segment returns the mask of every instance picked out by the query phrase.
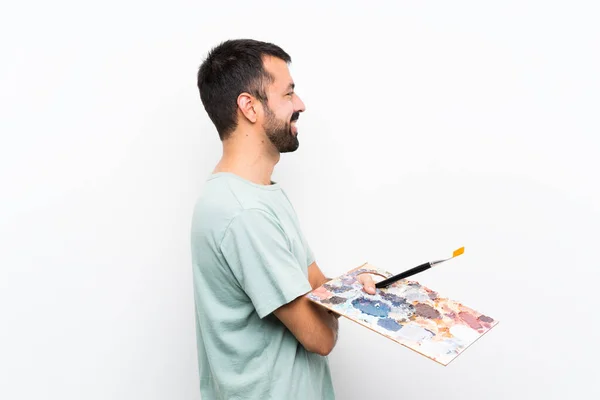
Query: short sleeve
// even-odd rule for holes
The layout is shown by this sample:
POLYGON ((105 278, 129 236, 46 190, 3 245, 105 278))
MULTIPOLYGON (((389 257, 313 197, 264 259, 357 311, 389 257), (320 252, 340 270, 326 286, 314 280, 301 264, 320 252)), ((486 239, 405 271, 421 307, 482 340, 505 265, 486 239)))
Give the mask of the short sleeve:
POLYGON ((224 236, 220 247, 223 255, 235 277, 242 288, 250 298, 260 318, 265 317, 281 306, 290 302, 296 298, 309 292, 312 288, 298 261, 290 249, 288 238, 276 218, 264 211, 256 209, 243 210, 230 224, 224 236))

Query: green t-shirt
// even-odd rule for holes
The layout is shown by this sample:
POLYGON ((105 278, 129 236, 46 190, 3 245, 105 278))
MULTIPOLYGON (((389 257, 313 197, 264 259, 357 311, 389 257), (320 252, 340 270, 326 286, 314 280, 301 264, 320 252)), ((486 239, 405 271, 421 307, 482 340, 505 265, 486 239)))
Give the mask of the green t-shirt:
POLYGON ((305 350, 293 335, 271 312, 311 290, 308 278, 308 267, 314 260, 311 250, 302 234, 297 216, 289 200, 279 184, 259 185, 230 173, 215 173, 210 176, 196 205, 193 216, 191 238, 196 318, 196 326, 201 395, 203 400, 223 399, 298 400, 326 400, 335 399, 327 358, 305 350))

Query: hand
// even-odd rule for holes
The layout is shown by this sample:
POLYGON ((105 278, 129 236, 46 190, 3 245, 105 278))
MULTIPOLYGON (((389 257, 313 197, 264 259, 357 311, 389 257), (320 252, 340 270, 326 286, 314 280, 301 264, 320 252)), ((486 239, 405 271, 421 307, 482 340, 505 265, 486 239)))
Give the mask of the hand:
POLYGON ((366 273, 362 274, 359 274, 357 278, 358 282, 362 283, 364 291, 370 294, 375 294, 376 292, 375 283, 373 279, 370 274, 366 273))

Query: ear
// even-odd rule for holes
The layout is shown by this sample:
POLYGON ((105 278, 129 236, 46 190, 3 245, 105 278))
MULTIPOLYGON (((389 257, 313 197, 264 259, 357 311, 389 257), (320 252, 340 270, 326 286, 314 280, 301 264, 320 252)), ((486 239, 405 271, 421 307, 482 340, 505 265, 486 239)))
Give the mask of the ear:
POLYGON ((256 123, 258 119, 258 107, 260 107, 260 102, 257 101, 256 98, 249 94, 244 92, 239 95, 237 99, 237 104, 239 109, 247 120, 252 123, 256 123))

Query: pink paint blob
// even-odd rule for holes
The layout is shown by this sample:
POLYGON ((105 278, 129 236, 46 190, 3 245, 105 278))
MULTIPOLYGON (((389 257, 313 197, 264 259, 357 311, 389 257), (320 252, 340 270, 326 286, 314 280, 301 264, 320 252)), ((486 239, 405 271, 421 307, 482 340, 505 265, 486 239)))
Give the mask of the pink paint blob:
POLYGON ((313 291, 312 293, 320 299, 323 300, 333 296, 333 293, 330 292, 323 287, 321 286, 313 291))
POLYGON ((481 324, 479 322, 474 316, 469 313, 463 311, 459 313, 459 315, 460 319, 465 322, 472 328, 474 329, 478 329, 482 328, 481 324))

